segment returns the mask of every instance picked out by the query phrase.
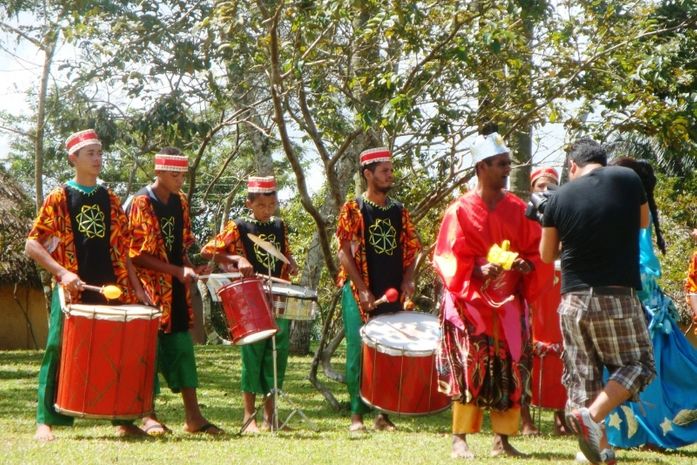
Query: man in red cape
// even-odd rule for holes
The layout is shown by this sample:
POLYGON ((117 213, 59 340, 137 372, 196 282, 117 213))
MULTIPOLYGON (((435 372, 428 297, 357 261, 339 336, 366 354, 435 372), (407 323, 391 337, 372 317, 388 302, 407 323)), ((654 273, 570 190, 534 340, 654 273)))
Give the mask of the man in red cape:
POLYGON ((520 362, 529 333, 527 325, 527 302, 533 301, 539 291, 551 278, 554 268, 541 262, 538 251, 541 229, 539 224, 524 217, 526 203, 505 189, 511 166, 509 151, 493 125, 484 129, 472 148, 478 183, 476 189, 453 202, 446 211, 440 229, 434 255, 434 266, 444 283, 444 302, 442 310, 443 334, 439 357, 440 389, 453 398, 453 436, 452 457, 473 459, 466 441, 466 434, 480 432, 484 409, 490 410, 491 425, 495 434, 492 455, 523 455, 508 443, 508 436, 517 433, 520 419, 520 403, 523 387, 520 362), (505 240, 510 243, 510 252, 518 255, 507 263, 490 262, 487 257, 493 245, 503 246, 505 240))

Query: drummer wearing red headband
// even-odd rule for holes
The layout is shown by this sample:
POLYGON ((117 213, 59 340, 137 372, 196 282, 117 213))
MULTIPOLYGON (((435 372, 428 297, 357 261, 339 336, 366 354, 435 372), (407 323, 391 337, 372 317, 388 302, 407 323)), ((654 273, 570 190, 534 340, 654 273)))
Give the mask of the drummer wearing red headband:
MULTIPOLYGON (((252 212, 252 216, 247 218, 239 218, 226 224, 223 231, 205 245, 201 252, 203 256, 213 259, 227 271, 239 271, 246 276, 256 273, 286 279, 291 275, 297 274, 298 268, 291 254, 286 223, 280 218, 273 216, 278 207, 276 182, 273 176, 266 177, 250 177, 247 184, 248 190, 246 205, 252 212), (288 259, 290 265, 286 264, 254 243, 249 237, 250 233, 270 243, 288 259)), ((241 380, 243 395, 245 433, 256 433, 260 431, 254 416, 255 410, 256 394, 266 396, 264 403, 264 415, 262 429, 268 430, 273 423, 274 396, 270 395, 274 387, 273 358, 273 345, 271 338, 241 346, 242 360, 242 371, 241 380)), ((277 388, 282 389, 289 351, 289 342, 290 320, 276 317, 276 323, 280 330, 275 334, 276 342, 277 388)))
MULTIPOLYGON (((539 433, 535 427, 530 414, 529 404, 533 403, 539 407, 555 409, 554 420, 554 434, 567 434, 564 417, 564 409, 567 397, 566 390, 561 382, 561 373, 563 368, 562 353, 562 338, 559 317, 557 311, 561 298, 560 290, 561 286, 561 274, 557 268, 546 289, 535 302, 531 302, 532 326, 532 350, 534 361, 532 366, 531 385, 532 397, 527 399, 521 409, 523 435, 527 432, 539 433)), ((551 167, 541 167, 532 171, 530 178, 531 192, 543 192, 549 189, 556 188, 559 184, 559 177, 556 170, 551 167)))
MULTIPOLYGON (((72 134, 66 142, 69 163, 74 167, 75 177, 50 193, 45 199, 26 241, 26 254, 53 275, 56 282, 70 294, 72 303, 108 304, 101 294, 83 291, 82 285, 86 283, 93 285, 118 284, 123 292, 119 303, 145 302, 146 298, 128 258, 128 225, 118 197, 108 189, 96 183, 102 167, 102 145, 95 131, 90 129, 72 134)), ((53 441, 53 426, 72 425, 74 418, 56 412, 54 405, 58 366, 60 357, 63 316, 56 286, 54 286, 47 343, 39 375, 36 440, 53 441)), ((120 436, 144 436, 144 432, 128 421, 114 421, 120 436)))
MULTIPOLYGON (((181 189, 188 171, 188 158, 175 148, 165 147, 155 157, 155 182, 137 192, 126 206, 131 230, 130 257, 137 266, 138 275, 153 304, 162 310, 161 328, 158 340, 158 369, 173 392, 181 392, 185 411, 185 431, 193 433, 221 434, 223 431, 205 419, 200 410, 196 392, 198 380, 192 339, 189 330, 193 325, 193 312, 191 302, 190 285, 206 267, 194 268, 188 257, 188 251, 195 241, 191 231, 191 224, 187 199, 181 189)), ((153 415, 144 419, 144 430, 151 435, 163 434, 170 431, 153 415)))
MULTIPOLYGON (((360 156, 360 173, 367 183, 367 189, 362 195, 344 204, 339 215, 336 235, 339 242, 338 255, 341 267, 338 283, 343 287, 342 305, 344 326, 347 345, 346 362, 346 382, 350 398, 352 416, 349 431, 354 432, 366 431, 362 416, 371 410, 360 398, 361 346, 360 328, 370 317, 383 313, 399 311, 402 307, 401 301, 382 303, 376 307, 375 302, 391 287, 399 290, 402 303, 414 293, 414 270, 416 254, 421 247, 408 212, 402 204, 387 196, 394 183, 391 153, 387 148, 381 147, 363 151, 360 156)), ((393 430, 395 426, 386 415, 379 414, 374 422, 377 430, 393 430)))

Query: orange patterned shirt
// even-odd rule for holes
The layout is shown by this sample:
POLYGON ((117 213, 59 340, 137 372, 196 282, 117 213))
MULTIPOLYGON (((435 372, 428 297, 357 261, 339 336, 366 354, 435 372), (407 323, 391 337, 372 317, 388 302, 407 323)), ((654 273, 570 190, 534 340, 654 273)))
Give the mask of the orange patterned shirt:
MULTIPOLYGON (((28 237, 39 242, 61 266, 73 273, 78 273, 78 263, 65 185, 53 190, 45 199, 28 237)), ((134 292, 129 283, 126 261, 128 254, 129 231, 127 219, 121 207, 120 200, 111 190, 107 189, 110 205, 110 235, 109 239, 111 260, 117 284, 121 287, 123 294, 119 301, 123 303, 136 303, 137 299, 134 292)), ((80 276, 84 281, 89 282, 89 276, 80 276)))
MULTIPOLYGON (((148 195, 138 195, 133 198, 129 211, 129 219, 131 234, 129 253, 131 258, 144 254, 151 255, 165 262, 169 262, 166 247, 158 218, 154 211, 148 195)), ((162 310, 161 327, 165 333, 171 332, 172 284, 173 275, 137 266, 137 272, 145 292, 146 292, 155 306, 162 310)), ((188 202, 184 193, 180 191, 178 194, 181 202, 183 219, 182 250, 185 257, 189 248, 196 242, 191 230, 191 225, 188 202)), ((188 318, 189 328, 193 326, 194 317, 191 302, 190 286, 186 285, 186 302, 188 310, 188 318)))
POLYGON ((692 257, 689 265, 687 278, 685 284, 685 290, 686 294, 697 294, 697 251, 695 251, 692 257))
MULTIPOLYGON (((365 284, 369 286, 368 269, 365 241, 363 218, 357 200, 353 199, 343 205, 338 217, 336 235, 339 242, 339 248, 343 242, 350 242, 353 258, 365 284)), ((402 207, 401 211, 402 227, 400 237, 400 243, 402 250, 403 271, 412 265, 421 246, 409 214, 406 208, 402 207)), ((346 271, 342 266, 337 279, 340 287, 349 279, 346 271)), ((359 302, 357 287, 351 282, 351 286, 356 302, 359 302)), ((363 321, 367 321, 368 317, 359 305, 363 321)))

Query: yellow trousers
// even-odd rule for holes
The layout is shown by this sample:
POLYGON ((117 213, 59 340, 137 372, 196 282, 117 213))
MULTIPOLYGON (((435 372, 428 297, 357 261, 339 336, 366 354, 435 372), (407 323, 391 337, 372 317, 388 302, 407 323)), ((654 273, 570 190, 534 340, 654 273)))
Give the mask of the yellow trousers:
MULTIPOLYGON (((453 434, 468 434, 480 432, 483 421, 484 410, 473 404, 464 404, 457 401, 452 402, 453 434)), ((518 433, 520 418, 520 408, 516 407, 503 411, 489 411, 492 429, 494 433, 505 435, 514 435, 518 433)))

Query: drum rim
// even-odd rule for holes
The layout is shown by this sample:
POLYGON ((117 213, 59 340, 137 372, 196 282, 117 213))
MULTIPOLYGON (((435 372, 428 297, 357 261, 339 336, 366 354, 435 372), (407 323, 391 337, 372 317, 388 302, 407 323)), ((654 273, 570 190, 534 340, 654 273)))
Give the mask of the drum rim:
POLYGON ((264 340, 276 335, 279 331, 278 328, 274 328, 270 329, 267 329, 250 333, 238 339, 233 341, 234 344, 239 346, 251 344, 264 340), (244 342, 239 342, 253 336, 262 336, 258 338, 244 342))
POLYGON ((359 332, 362 344, 381 353, 393 356, 397 356, 406 355, 412 357, 423 357, 430 356, 436 353, 439 341, 441 336, 435 337, 433 349, 406 349, 386 344, 379 341, 367 334, 370 323, 376 321, 381 318, 397 315, 411 315, 415 314, 428 316, 426 318, 438 324, 438 317, 430 313, 423 312, 403 311, 382 315, 380 315, 369 321, 361 327, 359 332))
MULTIPOLYGON (((360 392, 361 399, 364 403, 370 407, 383 413, 402 416, 422 416, 433 415, 441 413, 450 408, 452 404, 452 399, 443 407, 438 409, 432 410, 425 412, 412 412, 396 411, 382 408, 374 404, 370 401, 360 392)), ((442 393, 440 393, 447 398, 448 396, 442 393)))
POLYGON ((54 403, 54 407, 57 412, 67 416, 75 417, 79 418, 96 419, 126 420, 138 419, 150 415, 154 412, 154 409, 152 408, 142 413, 138 413, 123 415, 117 415, 99 414, 87 413, 79 411, 71 410, 60 407, 58 403, 54 403))
POLYGON ((309 287, 292 284, 278 283, 271 283, 271 291, 272 295, 277 295, 285 297, 296 298, 299 300, 317 300, 317 290, 309 287), (301 294, 300 291, 290 292, 295 289, 302 289, 304 290, 301 294), (286 292, 277 292, 282 290, 286 292))
POLYGON ((153 320, 161 317, 162 313, 160 308, 143 305, 130 304, 109 306, 107 305, 83 304, 76 304, 68 304, 61 310, 68 316, 82 317, 92 319, 111 321, 153 320))

